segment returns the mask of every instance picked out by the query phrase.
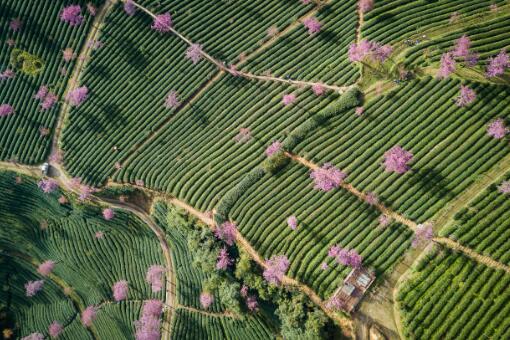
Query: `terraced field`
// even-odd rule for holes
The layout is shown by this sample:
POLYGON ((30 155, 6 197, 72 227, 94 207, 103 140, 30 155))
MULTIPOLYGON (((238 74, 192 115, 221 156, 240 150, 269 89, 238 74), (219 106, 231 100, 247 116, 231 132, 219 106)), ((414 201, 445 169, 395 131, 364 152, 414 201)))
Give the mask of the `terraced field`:
MULTIPOLYGON (((61 105, 57 102, 51 109, 41 110, 39 100, 33 99, 41 85, 45 85, 61 99, 76 62, 76 59, 68 62, 64 61, 62 51, 67 48, 71 48, 77 55, 85 43, 87 31, 91 28, 92 17, 86 13, 83 24, 77 27, 72 27, 60 21, 58 16, 67 1, 61 0, 53 1, 51 6, 42 6, 36 1, 27 1, 7 0, 0 3, 0 74, 9 69, 15 72, 15 78, 0 80, 0 104, 9 104, 14 108, 15 114, 0 119, 0 160, 16 160, 24 163, 33 164, 42 162, 48 155, 51 142, 51 135, 56 126, 58 112, 61 105), (16 49, 28 52, 41 60, 43 65, 41 72, 34 76, 25 74, 13 66, 10 60, 12 52, 16 49), (21 21, 21 27, 16 31, 9 27, 10 23, 17 18, 21 21), (47 134, 43 129, 48 129, 47 134)), ((97 0, 90 3, 97 4, 97 0)))
POLYGON ((447 249, 438 248, 431 252, 419 263, 413 276, 400 290, 397 297, 400 305, 406 337, 414 339, 429 339, 433 338, 450 339, 478 339, 482 338, 505 339, 510 335, 510 322, 508 318, 510 293, 509 287, 510 281, 510 275, 500 270, 496 270, 477 263, 459 254, 453 253, 447 249))

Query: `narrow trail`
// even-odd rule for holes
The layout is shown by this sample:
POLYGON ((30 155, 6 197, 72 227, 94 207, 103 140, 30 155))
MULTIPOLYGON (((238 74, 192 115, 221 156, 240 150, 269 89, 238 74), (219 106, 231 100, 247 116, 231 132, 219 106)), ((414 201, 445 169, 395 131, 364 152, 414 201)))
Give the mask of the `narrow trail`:
POLYGON ((357 11, 358 19, 356 27, 356 43, 358 43, 361 41, 362 27, 364 23, 364 15, 363 11, 361 11, 359 4, 357 7, 357 11))
MULTIPOLYGON (((204 58, 216 66, 220 70, 231 74, 234 76, 239 76, 248 79, 279 82, 294 85, 298 87, 318 85, 324 88, 336 91, 341 94, 348 90, 352 86, 340 86, 322 83, 320 82, 311 82, 307 81, 293 80, 277 77, 259 75, 255 75, 251 73, 234 70, 227 67, 224 62, 217 60, 206 52, 202 50, 201 53, 204 58)), ((169 27, 169 31, 185 42, 190 46, 194 44, 194 43, 172 27, 169 27)), ((156 18, 156 14, 134 1, 133 4, 138 8, 154 19, 156 18)))
MULTIPOLYGON (((115 1, 107 0, 99 9, 92 23, 92 27, 87 36, 84 44, 77 58, 76 66, 73 69, 71 77, 67 83, 64 93, 64 98, 69 91, 75 88, 79 83, 83 72, 93 50, 93 46, 88 44, 89 41, 96 41, 98 38, 100 33, 100 29, 108 12, 112 9, 115 1)), ((50 154, 54 154, 58 151, 60 138, 64 124, 69 114, 71 107, 66 101, 62 101, 62 106, 58 117, 57 126, 54 133, 52 141, 52 145, 50 154)))
MULTIPOLYGON (((352 320, 335 313, 331 309, 326 308, 325 303, 311 288, 301 283, 294 279, 287 276, 283 276, 281 283, 286 286, 294 287, 296 288, 305 294, 317 305, 323 310, 325 314, 340 325, 345 336, 350 337, 353 333, 353 329, 352 320)), ((187 211, 190 215, 194 216, 212 229, 215 229, 215 223, 213 219, 206 214, 199 211, 190 205, 175 198, 167 200, 167 201, 187 211)), ((239 246, 250 255, 253 260, 262 268, 267 268, 265 261, 244 237, 238 232, 236 236, 236 241, 239 246)))
MULTIPOLYGON (((415 231, 418 225, 417 223, 411 220, 388 208, 381 203, 373 204, 374 208, 375 207, 385 215, 408 227, 412 230, 415 231)), ((285 151, 285 155, 295 161, 307 167, 312 170, 318 169, 319 166, 297 155, 285 151)), ((341 187, 365 202, 367 201, 367 195, 357 189, 349 183, 340 184, 341 187)))
MULTIPOLYGON (((64 295, 68 297, 71 301, 76 311, 81 315, 85 309, 85 304, 79 295, 74 291, 72 287, 68 284, 61 278, 53 273, 52 273, 44 278, 48 279, 62 289, 64 295)), ((14 251, 10 251, 1 253, 0 256, 7 256, 19 259, 34 267, 37 271, 40 262, 31 256, 30 255, 14 251)), ((100 339, 94 326, 90 327, 85 327, 94 340, 100 339)))

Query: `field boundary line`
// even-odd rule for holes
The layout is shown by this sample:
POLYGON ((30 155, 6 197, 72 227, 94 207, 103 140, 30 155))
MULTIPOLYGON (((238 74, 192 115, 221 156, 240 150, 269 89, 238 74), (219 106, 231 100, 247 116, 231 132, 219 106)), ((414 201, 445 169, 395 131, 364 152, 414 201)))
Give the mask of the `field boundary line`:
MULTIPOLYGON (((88 62, 91 54, 94 49, 94 46, 88 42, 97 41, 106 16, 113 7, 115 2, 111 0, 106 0, 104 4, 99 9, 92 23, 91 28, 87 35, 85 42, 77 58, 76 66, 73 69, 71 77, 68 82, 64 91, 63 97, 64 99, 69 91, 77 86, 88 62)), ((58 114, 57 121, 57 125, 54 132, 50 154, 56 154, 59 149, 59 145, 63 130, 71 109, 71 106, 64 100, 62 100, 62 106, 58 114)))

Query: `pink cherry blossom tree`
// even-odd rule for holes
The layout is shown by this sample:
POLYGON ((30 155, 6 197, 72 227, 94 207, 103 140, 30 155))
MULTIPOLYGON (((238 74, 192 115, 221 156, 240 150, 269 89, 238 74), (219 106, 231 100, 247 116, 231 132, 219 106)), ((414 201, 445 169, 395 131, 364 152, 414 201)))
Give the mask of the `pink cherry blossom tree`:
POLYGON ((213 295, 207 292, 202 292, 200 295, 200 302, 201 306, 205 309, 208 309, 211 304, 213 303, 214 299, 213 295))
POLYGON ((219 239, 224 241, 228 246, 232 246, 234 243, 236 239, 237 235, 237 226, 233 222, 227 221, 216 227, 214 231, 215 236, 219 239))
POLYGON ((178 94, 175 90, 171 90, 168 94, 165 100, 164 107, 168 109, 177 108, 181 103, 179 99, 179 95, 178 94))
POLYGON ((329 266, 326 262, 322 262, 320 268, 320 269, 324 271, 325 269, 326 271, 329 267, 329 266))
POLYGON ((40 275, 45 276, 49 276, 47 275, 51 274, 54 269, 55 265, 55 262, 51 260, 47 260, 39 265, 37 271, 40 275))
POLYGON ((506 68, 510 67, 510 59, 508 55, 504 49, 500 51, 500 53, 495 57, 489 58, 489 64, 488 64, 486 73, 489 78, 498 76, 504 74, 506 68))
POLYGON ((202 56, 202 45, 194 43, 190 45, 186 51, 185 55, 187 59, 191 60, 193 64, 196 64, 201 60, 202 56))
POLYGON ((498 187, 498 191, 503 194, 510 194, 510 181, 506 180, 508 181, 503 181, 498 187))
POLYGON ((409 164, 413 158, 413 154, 410 152, 404 149, 398 145, 397 145, 392 148, 384 153, 384 162, 383 164, 387 172, 395 172, 399 174, 402 174, 410 170, 409 164))
POLYGON ((43 179, 38 182, 38 186, 43 192, 47 194, 52 192, 56 190, 58 187, 58 183, 53 179, 49 178, 47 179, 43 179))
POLYGON ((455 60, 450 52, 447 52, 442 55, 440 62, 440 66, 437 75, 438 78, 445 78, 449 77, 451 73, 455 72, 456 67, 456 63, 455 60))
POLYGON ((500 139, 504 138, 507 133, 509 132, 509 130, 505 125, 503 119, 499 118, 492 122, 488 125, 487 130, 488 135, 496 139, 500 139))
POLYGON ((325 93, 325 87, 320 84, 314 84, 313 86, 312 84, 312 89, 313 93, 317 96, 321 96, 322 95, 325 93))
POLYGON ((277 140, 273 142, 266 148, 265 153, 267 157, 271 157, 274 154, 282 150, 282 143, 279 141, 277 140))
POLYGON ((462 37, 457 40, 453 52, 452 50, 452 55, 456 57, 463 58, 467 58, 470 53, 469 49, 470 49, 471 44, 471 40, 468 36, 464 34, 462 37))
POLYGON ((330 163, 325 163, 322 167, 312 170, 310 176, 314 182, 314 189, 319 190, 326 192, 339 187, 343 182, 347 176, 347 174, 334 166, 330 163))
POLYGON ((97 310, 95 306, 91 305, 90 305, 82 312, 81 319, 82 324, 86 327, 91 327, 97 316, 97 310))
POLYGON ((0 107, 0 117, 6 117, 10 115, 14 114, 14 109, 11 105, 7 104, 1 104, 0 107))
POLYGON ((56 338, 60 336, 60 335, 63 331, 63 326, 59 322, 55 320, 49 325, 48 330, 48 334, 49 334, 51 338, 56 338))
POLYGON ((248 128, 240 128, 239 133, 234 137, 234 141, 235 141, 238 143, 245 143, 249 141, 252 137, 251 130, 248 128))
POLYGON ((108 221, 113 219, 115 217, 115 213, 111 208, 107 208, 102 211, 102 212, 104 219, 108 221))
POLYGON ((143 315, 148 315, 157 317, 161 316, 163 309, 163 304, 160 300, 152 299, 150 300, 146 300, 143 305, 142 312, 143 315))
POLYGON ((24 337, 20 339, 22 340, 44 340, 44 335, 38 332, 36 332, 24 337))
POLYGON ((66 99, 71 106, 78 106, 80 105, 87 99, 89 90, 87 86, 82 86, 70 91, 69 91, 66 97, 66 99))
POLYGON ((326 302, 326 308, 333 310, 340 310, 344 308, 345 306, 345 302, 337 295, 333 295, 333 296, 329 298, 326 302))
POLYGON ((295 94, 291 93, 293 94, 287 94, 283 96, 282 101, 285 106, 287 106, 295 102, 296 98, 295 94))
POLYGON ((167 13, 156 15, 150 28, 161 33, 165 33, 170 31, 172 27, 172 19, 170 13, 167 12, 167 13))
POLYGON ((124 10, 129 16, 133 16, 134 15, 136 11, 136 7, 133 1, 131 0, 127 0, 125 1, 123 6, 124 10))
POLYGON ((328 252, 328 256, 335 258, 336 262, 340 264, 345 266, 349 266, 355 268, 359 268, 361 265, 363 259, 361 255, 354 249, 341 248, 340 246, 335 245, 330 248, 328 252))
POLYGON ((67 62, 69 62, 76 58, 76 55, 73 49, 68 47, 69 48, 65 48, 62 52, 64 61, 67 62))
POLYGON ((128 291, 129 290, 128 283, 126 280, 122 280, 115 282, 112 288, 114 300, 117 302, 127 299, 128 291))
POLYGON ((44 285, 44 281, 42 280, 38 280, 34 281, 28 281, 25 285, 26 296, 28 297, 32 297, 42 290, 44 285))
POLYGON ((290 265, 290 261, 288 260, 287 256, 283 255, 274 256, 270 259, 265 261, 266 267, 263 273, 263 276, 265 280, 274 285, 279 285, 290 265))
POLYGON ((298 221, 296 217, 296 216, 293 215, 287 218, 287 225, 293 230, 295 230, 296 229, 298 225, 298 221))
POLYGON ((231 260, 225 247, 223 247, 220 251, 217 258, 216 269, 221 270, 225 270, 231 265, 233 261, 231 260))
POLYGON ((462 107, 464 107, 472 103, 476 98, 476 92, 467 86, 461 85, 460 92, 460 94, 456 101, 457 106, 462 107))
POLYGON ((165 269, 163 266, 159 265, 151 265, 148 269, 148 270, 146 274, 146 282, 150 284, 151 284, 151 288, 153 292, 160 292, 163 286, 163 274, 165 273, 165 269))
POLYGON ((365 197, 365 201, 370 205, 376 205, 379 203, 379 199, 376 193, 374 192, 367 192, 366 196, 365 197))
POLYGON ((389 57, 393 51, 392 45, 383 45, 379 43, 374 41, 370 41, 365 39, 358 43, 354 43, 350 45, 348 52, 348 56, 351 62, 362 62, 368 60, 381 63, 385 62, 389 57))
POLYGON ((84 17, 81 13, 81 9, 80 5, 69 5, 71 6, 64 7, 60 13, 60 20, 67 23, 71 26, 76 26, 80 25, 83 21, 84 17))
POLYGON ((9 27, 13 32, 17 32, 21 29, 22 25, 22 21, 18 18, 14 18, 10 21, 9 26, 9 27))
POLYGON ((246 299, 246 305, 249 311, 254 312, 256 312, 258 309, 258 302, 255 296, 248 296, 246 299))
POLYGON ((391 222, 391 218, 383 214, 384 215, 380 215, 378 219, 379 226, 384 228, 384 227, 388 226, 391 222))
POLYGON ((308 29, 308 33, 309 35, 313 35, 319 32, 320 32, 322 25, 315 17, 309 17, 303 20, 303 25, 308 29))
POLYGON ((412 242, 412 247, 416 247, 421 244, 428 241, 432 240, 434 235, 433 228, 431 223, 427 223, 423 224, 419 224, 416 229, 415 231, 415 235, 412 242))
POLYGON ((359 10, 363 13, 366 13, 374 8, 374 0, 361 0, 358 2, 358 6, 359 10))

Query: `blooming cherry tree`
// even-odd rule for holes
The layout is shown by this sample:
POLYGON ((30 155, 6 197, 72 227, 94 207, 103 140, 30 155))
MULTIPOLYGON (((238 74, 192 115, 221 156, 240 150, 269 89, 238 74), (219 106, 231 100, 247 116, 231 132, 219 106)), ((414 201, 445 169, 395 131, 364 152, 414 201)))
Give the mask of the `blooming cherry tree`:
POLYGON ((417 247, 419 244, 432 240, 434 235, 432 224, 428 223, 424 223, 426 224, 419 224, 416 229, 414 238, 413 239, 412 243, 412 247, 417 247))
POLYGON ((54 269, 55 265, 55 262, 51 260, 47 260, 39 265, 37 271, 40 275, 45 276, 49 276, 47 275, 51 274, 54 269))
POLYGON ((303 20, 303 25, 308 29, 308 33, 309 35, 313 35, 317 33, 321 30, 322 24, 314 17, 310 17, 303 20))
POLYGON ((392 45, 383 45, 377 42, 367 40, 363 40, 358 43, 351 44, 348 51, 348 55, 351 62, 361 62, 368 59, 373 61, 382 63, 387 60, 393 51, 392 45))
POLYGON ((266 268, 263 273, 263 277, 271 284, 275 285, 279 285, 290 265, 288 258, 284 254, 279 256, 274 256, 270 259, 266 261, 266 268))
POLYGON ((49 334, 51 338, 56 338, 60 336, 60 335, 63 331, 63 326, 58 321, 54 321, 49 325, 48 330, 48 334, 49 334))
POLYGON ((136 340, 158 340, 162 337, 160 336, 161 326, 161 318, 163 306, 160 300, 146 300, 142 308, 142 314, 139 320, 135 321, 135 336, 136 340))
POLYGON ((244 143, 249 141, 252 137, 251 130, 248 128, 240 128, 239 133, 234 137, 234 141, 238 142, 239 143, 244 143))
POLYGON ((128 291, 129 290, 128 283, 126 280, 122 280, 115 282, 112 288, 114 300, 117 302, 127 299, 128 291))
POLYGON ((81 316, 81 320, 82 324, 86 327, 91 327, 97 316, 97 310, 95 306, 91 305, 90 304, 83 312, 81 316))
POLYGON ((205 292, 203 292, 200 294, 200 298, 199 298, 201 306, 205 309, 208 309, 211 304, 213 303, 214 299, 214 298, 211 293, 205 292))
POLYGON ((80 105, 87 99, 89 90, 87 86, 82 86, 70 91, 69 91, 66 97, 66 99, 72 107, 73 106, 78 106, 80 105))
POLYGON ((296 217, 297 216, 292 215, 293 216, 288 217, 287 222, 288 226, 293 230, 297 229, 298 221, 296 217))
POLYGON ((14 113, 14 109, 11 105, 7 104, 1 104, 0 107, 0 117, 6 117, 13 114, 14 113))
POLYGON ((20 339, 23 340, 44 340, 44 335, 40 333, 36 332, 20 339))
POLYGON ((266 148, 265 153, 267 157, 271 157, 274 154, 282 150, 282 144, 280 141, 276 140, 270 145, 266 148))
POLYGON ((191 60, 193 64, 196 64, 201 60, 202 56, 202 45, 194 43, 190 45, 186 51, 185 55, 187 59, 191 60))
POLYGON ((115 217, 115 213, 111 208, 107 208, 102 211, 102 212, 104 219, 108 221, 113 219, 115 217))
POLYGON ((221 270, 226 270, 232 263, 232 261, 229 256, 226 248, 224 246, 220 251, 217 258, 216 269, 221 270))
POLYGON ((219 239, 224 241, 228 246, 232 246, 234 243, 236 239, 237 235, 237 225, 229 221, 227 221, 216 227, 214 231, 215 236, 219 239))
POLYGON ((312 89, 313 93, 317 96, 321 96, 322 95, 325 93, 325 87, 320 84, 314 84, 313 86, 312 84, 312 89))
POLYGON ((472 103, 476 98, 476 92, 467 86, 461 85, 459 97, 456 100, 456 104, 460 107, 464 107, 472 103))
POLYGON ((314 189, 320 190, 326 192, 339 187, 343 182, 347 176, 347 174, 329 163, 325 163, 321 168, 314 169, 309 176, 314 180, 314 189))
POLYGON ((25 285, 26 296, 28 297, 32 297, 42 290, 44 285, 44 281, 42 280, 38 280, 34 281, 28 281, 25 285))
POLYGON ((379 226, 384 228, 384 227, 388 226, 391 222, 391 218, 383 214, 384 215, 380 215, 378 219, 379 226))
POLYGON ((43 192, 47 194, 52 192, 56 190, 58 187, 58 183, 53 179, 43 179, 38 182, 38 186, 43 192))
POLYGON ((81 13, 81 9, 80 5, 71 5, 62 9, 60 13, 60 20, 67 23, 71 26, 76 26, 80 25, 83 21, 84 18, 81 13))
POLYGON ((22 26, 22 22, 19 18, 15 18, 11 20, 9 24, 9 28, 14 32, 18 32, 21 28, 22 26))
POLYGON ((488 135, 496 139, 500 139, 504 138, 507 133, 509 132, 509 130, 505 125, 503 119, 499 118, 492 122, 488 125, 487 130, 488 135))
POLYGON ((359 0, 358 5, 359 10, 363 13, 367 13, 369 11, 373 9, 374 5, 374 0, 359 0))
POLYGON ((296 98, 295 94, 287 94, 283 96, 282 101, 285 106, 287 106, 295 102, 296 98))
POLYGON ((165 271, 164 267, 160 265, 151 265, 148 269, 148 270, 146 274, 146 282, 150 284, 151 284, 151 288, 153 292, 157 292, 161 291, 163 284, 163 275, 165 271))
POLYGON ((179 95, 178 94, 175 90, 171 90, 168 94, 165 100, 164 107, 168 109, 177 108, 181 103, 179 99, 179 95))
POLYGON ((133 16, 134 15, 136 11, 136 7, 133 1, 131 0, 127 0, 125 1, 123 6, 124 10, 129 16, 133 16))
POLYGON ((410 152, 397 145, 392 148, 384 153, 384 162, 383 164, 387 172, 395 172, 401 175, 411 169, 408 164, 413 160, 413 154, 410 152))
POLYGON ((457 40, 453 52, 452 50, 452 55, 456 57, 466 58, 470 53, 469 49, 470 49, 471 44, 471 40, 468 36, 464 34, 462 37, 457 40))
POLYGON ((172 19, 170 13, 167 12, 167 13, 156 15, 150 28, 161 33, 165 33, 170 31, 172 26, 172 19))
POLYGON ((503 74, 504 73, 506 68, 510 67, 510 59, 508 55, 505 50, 501 50, 499 54, 495 57, 489 58, 489 64, 488 64, 486 73, 488 77, 495 77, 503 74))
POLYGON ((456 64, 455 60, 450 52, 447 52, 442 55, 440 62, 440 66, 437 75, 438 78, 446 78, 450 76, 450 74, 454 72, 456 68, 456 64))
POLYGON ((510 181, 506 180, 508 181, 503 181, 498 187, 498 191, 503 194, 510 194, 510 181))

